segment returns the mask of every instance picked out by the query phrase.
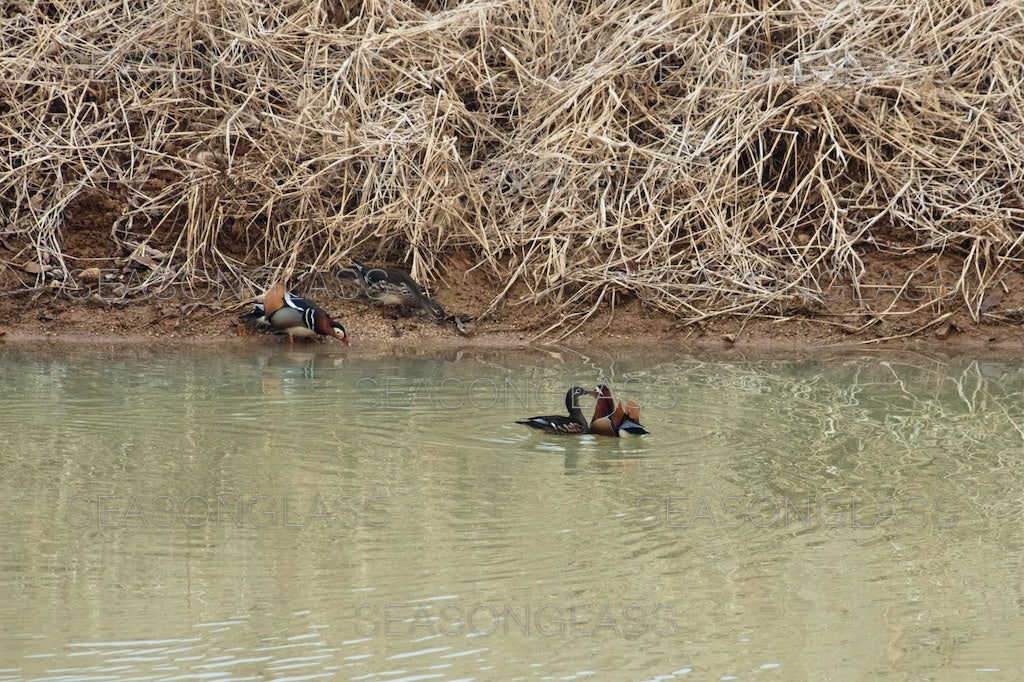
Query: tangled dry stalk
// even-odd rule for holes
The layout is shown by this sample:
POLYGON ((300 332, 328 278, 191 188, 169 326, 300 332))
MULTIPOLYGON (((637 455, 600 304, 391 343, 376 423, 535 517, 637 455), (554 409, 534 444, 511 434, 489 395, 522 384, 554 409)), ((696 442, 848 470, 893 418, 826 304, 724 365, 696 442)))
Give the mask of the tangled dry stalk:
MULTIPOLYGON (((556 329, 570 329, 602 306, 633 296, 690 322, 724 314, 781 316, 821 300, 834 279, 860 283, 866 251, 958 257, 963 269, 949 296, 967 303, 976 317, 985 290, 1024 256, 1024 4, 1011 0, 783 0, 761 3, 536 0, 401 1, 397 0, 10 0, 0 33, 0 197, 5 233, 23 236, 59 274, 75 267, 61 246, 66 212, 77 202, 101 198, 119 207, 110 231, 115 241, 158 244, 170 257, 134 287, 140 292, 224 270, 245 278, 253 265, 269 265, 292 274, 344 267, 353 255, 408 264, 417 278, 432 281, 446 253, 466 251, 500 284, 495 306, 517 282, 531 292, 525 300, 558 303, 556 329)), ((922 303, 940 317, 942 299, 922 303)))

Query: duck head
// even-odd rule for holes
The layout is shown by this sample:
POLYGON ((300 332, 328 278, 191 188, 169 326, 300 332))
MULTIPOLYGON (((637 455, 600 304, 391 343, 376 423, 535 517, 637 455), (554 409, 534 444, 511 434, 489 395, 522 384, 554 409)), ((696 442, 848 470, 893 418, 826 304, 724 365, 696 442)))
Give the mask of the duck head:
POLYGON ((593 390, 588 390, 578 386, 572 386, 567 392, 565 398, 566 407, 568 412, 571 413, 580 409, 579 400, 583 396, 588 395, 593 397, 597 397, 597 392, 593 390))
POLYGON ((592 393, 597 399, 593 415, 592 422, 604 418, 610 418, 615 409, 610 388, 605 385, 600 385, 592 393))
POLYGON ((332 320, 331 327, 331 335, 345 345, 349 345, 349 340, 346 328, 340 323, 332 320))

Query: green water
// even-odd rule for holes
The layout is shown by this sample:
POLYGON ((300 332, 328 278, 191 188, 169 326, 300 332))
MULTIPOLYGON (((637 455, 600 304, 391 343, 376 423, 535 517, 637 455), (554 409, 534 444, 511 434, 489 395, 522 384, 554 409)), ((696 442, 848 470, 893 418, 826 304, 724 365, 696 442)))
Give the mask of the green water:
POLYGON ((1018 359, 937 358, 868 354, 782 359, 638 352, 446 352, 390 355, 340 347, 161 349, 0 345, 0 500, 0 679, 639 679, 971 678, 1024 676, 1024 454, 1024 364, 1018 359), (624 440, 536 435, 513 423, 516 418, 561 412, 565 387, 602 382, 641 402, 649 437, 624 440))

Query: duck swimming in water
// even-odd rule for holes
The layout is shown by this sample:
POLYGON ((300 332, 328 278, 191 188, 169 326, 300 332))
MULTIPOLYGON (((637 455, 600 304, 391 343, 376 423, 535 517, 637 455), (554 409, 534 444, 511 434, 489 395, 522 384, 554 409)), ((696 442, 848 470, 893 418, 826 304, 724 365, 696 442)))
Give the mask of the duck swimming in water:
POLYGON ((569 416, 557 415, 536 416, 515 423, 553 434, 568 435, 586 434, 590 431, 589 426, 579 406, 578 399, 585 395, 596 397, 598 392, 575 386, 569 389, 565 396, 565 404, 569 416))
POLYGON ((620 400, 616 405, 609 387, 605 385, 599 385, 597 391, 597 402, 590 426, 590 432, 599 435, 614 437, 620 437, 624 434, 634 436, 644 435, 650 433, 639 423, 639 404, 633 400, 627 401, 625 408, 620 400))

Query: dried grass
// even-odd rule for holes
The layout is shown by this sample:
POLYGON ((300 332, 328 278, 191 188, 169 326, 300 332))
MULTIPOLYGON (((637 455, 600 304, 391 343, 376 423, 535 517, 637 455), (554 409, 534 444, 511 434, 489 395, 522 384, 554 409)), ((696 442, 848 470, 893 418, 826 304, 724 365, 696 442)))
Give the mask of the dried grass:
POLYGON ((156 267, 134 289, 139 293, 224 270, 244 278, 255 264, 295 274, 344 267, 353 255, 408 264, 418 279, 435 280, 446 253, 466 251, 501 284, 496 306, 518 282, 528 287, 528 301, 558 303, 552 330, 569 330, 601 306, 635 296, 690 323, 722 314, 778 316, 823 298, 834 278, 860 283, 867 251, 955 255, 962 264, 961 278, 949 296, 967 302, 976 316, 986 288, 1024 259, 1024 6, 1014 1, 898 0, 693 3, 482 0, 454 3, 353 0, 191 0, 12 0, 0 21, 0 199, 5 231, 30 240, 38 258, 70 271, 61 236, 69 206, 100 193, 120 206, 111 234, 120 243, 154 240, 177 267, 156 267))

